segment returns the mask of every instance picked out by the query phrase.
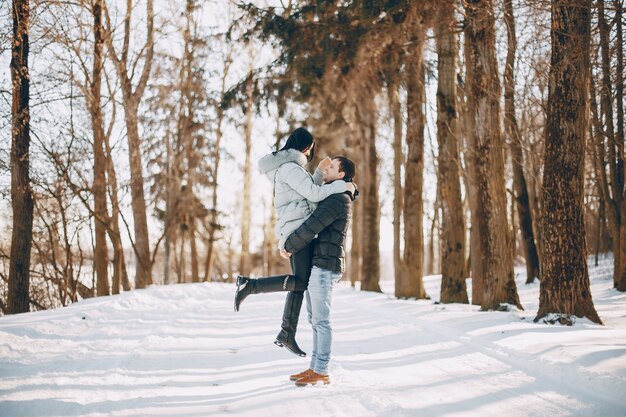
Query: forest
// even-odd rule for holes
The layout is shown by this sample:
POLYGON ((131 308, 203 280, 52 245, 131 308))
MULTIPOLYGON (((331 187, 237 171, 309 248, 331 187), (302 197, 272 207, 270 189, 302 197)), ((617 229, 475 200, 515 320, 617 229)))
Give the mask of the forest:
POLYGON ((428 0, 282 1, 112 0, 11 0, 0 7, 0 210, 0 310, 2 315, 57 308, 79 301, 159 285, 193 282, 232 282, 237 275, 271 275, 288 267, 276 248, 272 185, 257 173, 257 158, 281 147, 291 130, 305 125, 315 137, 317 159, 309 165, 312 171, 321 157, 343 155, 355 160, 360 198, 354 203, 344 279, 362 291, 381 292, 380 280, 393 280, 397 299, 429 299, 423 277, 441 274, 441 303, 472 303, 485 311, 522 309, 513 267, 525 266, 527 283, 541 282, 537 320, 568 325, 575 316, 601 324, 590 291, 588 261, 612 253, 614 289, 626 292, 626 234, 623 0, 428 0))

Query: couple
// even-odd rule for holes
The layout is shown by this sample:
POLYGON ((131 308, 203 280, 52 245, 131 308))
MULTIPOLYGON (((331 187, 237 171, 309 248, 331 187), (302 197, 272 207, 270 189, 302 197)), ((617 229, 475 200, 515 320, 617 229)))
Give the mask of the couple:
POLYGON ((330 321, 331 292, 334 284, 339 281, 344 270, 345 240, 351 213, 351 204, 358 196, 358 191, 352 182, 355 172, 354 163, 345 157, 325 158, 319 164, 313 177, 304 169, 304 165, 313 159, 315 149, 313 136, 305 128, 299 128, 291 133, 282 149, 267 155, 259 160, 259 168, 274 184, 274 202, 277 213, 276 233, 281 256, 290 259, 293 274, 254 279, 238 275, 234 309, 238 312, 241 304, 248 295, 281 291, 289 291, 286 300, 281 329, 274 343, 300 356, 306 356, 294 340, 305 289, 306 293, 308 320, 313 329, 313 350, 309 369, 289 377, 300 387, 319 382, 326 384, 330 383, 328 372, 332 340, 332 331, 330 321))

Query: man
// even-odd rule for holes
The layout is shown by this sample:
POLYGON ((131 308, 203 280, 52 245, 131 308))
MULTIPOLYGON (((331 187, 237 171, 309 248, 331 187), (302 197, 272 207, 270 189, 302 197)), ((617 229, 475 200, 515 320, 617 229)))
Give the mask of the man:
MULTIPOLYGON (((351 204, 358 196, 358 189, 353 194, 348 191, 342 194, 334 194, 322 201, 308 219, 290 235, 285 244, 285 250, 280 253, 285 257, 297 252, 314 240, 313 249, 312 268, 306 295, 308 319, 313 331, 313 350, 309 369, 289 377, 294 381, 298 387, 319 382, 330 384, 329 368, 332 340, 332 330, 330 320, 331 297, 334 284, 339 281, 345 269, 345 239, 351 217, 351 204)), ((340 180, 351 182, 355 173, 354 163, 348 159, 340 156, 333 159, 323 171, 323 179, 324 183, 340 180)))

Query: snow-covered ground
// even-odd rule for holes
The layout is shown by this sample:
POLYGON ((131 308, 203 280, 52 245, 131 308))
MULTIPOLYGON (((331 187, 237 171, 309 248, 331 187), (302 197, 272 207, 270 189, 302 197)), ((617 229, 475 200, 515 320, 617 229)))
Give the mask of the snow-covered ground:
MULTIPOLYGON (((233 312, 233 284, 193 284, 158 287, 79 302, 67 308, 0 318, 0 417, 33 416, 143 416, 368 417, 437 416, 500 417, 529 416, 548 417, 571 416, 626 417, 626 295, 612 289, 612 266, 609 258, 598 267, 590 267, 593 299, 605 326, 579 319, 572 327, 536 324, 532 321, 538 306, 539 283, 526 286, 521 273, 517 284, 525 311, 503 312, 479 312, 477 306, 437 304, 440 276, 425 278, 431 301, 396 300, 390 295, 356 291, 341 283, 333 298, 334 347, 330 385, 298 388, 286 376, 307 368, 309 362, 273 345, 279 325, 284 294, 257 295, 247 299, 239 313, 233 312)), ((303 311, 298 339, 301 347, 310 353, 311 333, 303 311)))

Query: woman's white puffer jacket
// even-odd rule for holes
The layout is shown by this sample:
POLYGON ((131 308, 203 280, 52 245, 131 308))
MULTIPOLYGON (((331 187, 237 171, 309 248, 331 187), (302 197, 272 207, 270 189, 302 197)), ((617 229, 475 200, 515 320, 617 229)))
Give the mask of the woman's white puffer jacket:
POLYGON ((313 176, 302 167, 308 162, 306 156, 301 152, 295 149, 289 149, 269 154, 261 158, 258 163, 259 170, 274 184, 274 204, 277 214, 276 234, 279 249, 283 249, 286 240, 292 232, 296 230, 316 208, 318 202, 333 194, 343 193, 347 190, 345 181, 335 181, 327 185, 322 185, 322 174, 318 169, 313 176))

